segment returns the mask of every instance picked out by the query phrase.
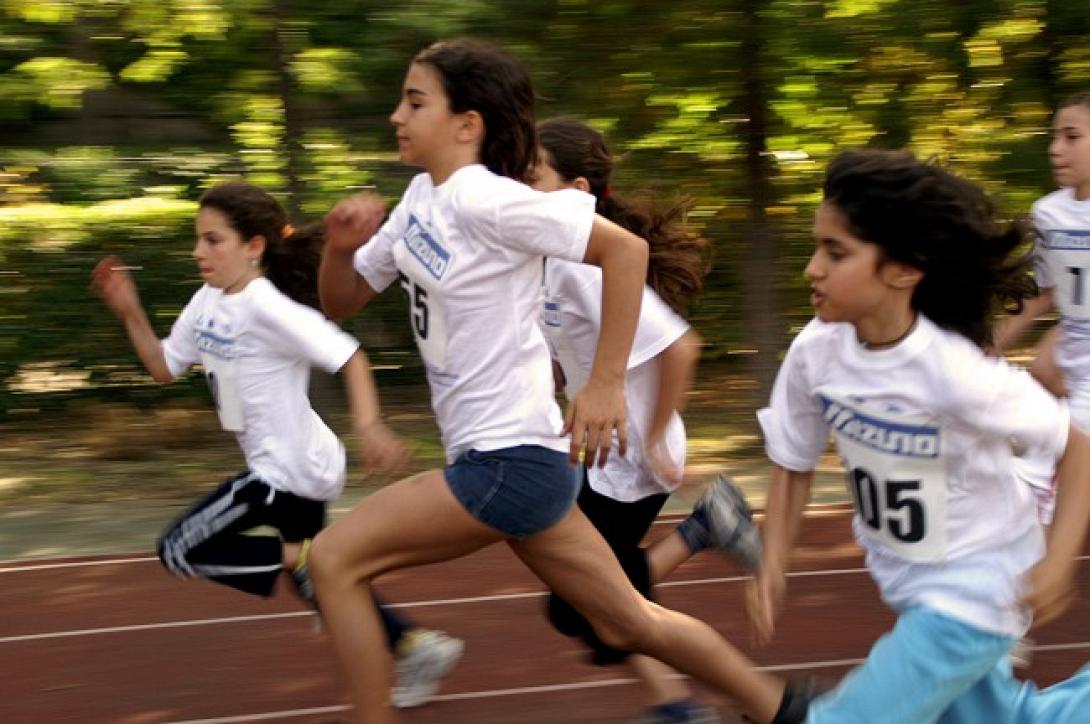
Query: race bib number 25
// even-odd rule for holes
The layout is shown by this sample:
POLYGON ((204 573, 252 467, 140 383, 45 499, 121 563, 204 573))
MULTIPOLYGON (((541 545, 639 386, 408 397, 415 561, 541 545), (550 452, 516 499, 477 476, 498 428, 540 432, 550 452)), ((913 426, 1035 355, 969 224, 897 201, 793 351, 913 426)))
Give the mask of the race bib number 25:
POLYGON ((937 425, 906 416, 887 413, 862 412, 850 405, 822 397, 825 419, 832 427, 846 472, 846 479, 864 535, 888 548, 898 556, 913 562, 934 562, 944 559, 946 553, 945 518, 947 493, 941 429, 937 425))

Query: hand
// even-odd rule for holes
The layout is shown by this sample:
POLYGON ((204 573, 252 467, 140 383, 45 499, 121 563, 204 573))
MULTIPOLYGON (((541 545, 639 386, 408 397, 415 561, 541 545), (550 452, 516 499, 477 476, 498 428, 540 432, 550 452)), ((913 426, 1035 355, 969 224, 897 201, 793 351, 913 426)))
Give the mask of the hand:
POLYGON ((747 585, 746 607, 754 637, 758 645, 764 646, 770 642, 774 633, 774 623, 782 604, 786 589, 786 580, 783 572, 765 563, 747 585))
POLYGON ((669 451, 664 439, 660 434, 649 440, 645 443, 644 456, 654 476, 674 489, 682 483, 683 472, 673 459, 669 456, 669 451))
POLYGON ((361 455, 364 466, 368 470, 376 469, 385 473, 399 472, 407 468, 411 458, 411 453, 403 441, 388 427, 384 423, 376 421, 358 430, 358 435, 361 446, 361 455))
POLYGON ((370 239, 380 228, 386 213, 386 203, 378 196, 368 193, 352 195, 338 202, 325 218, 325 245, 332 251, 352 253, 370 239))
POLYGON ((1027 592, 1019 602, 1032 610, 1034 618, 1034 628, 1042 625, 1056 618, 1069 608, 1076 595, 1075 582, 1075 562, 1071 560, 1060 561, 1047 556, 1030 570, 1026 577, 1027 592))
POLYGON ((571 434, 570 461, 573 465, 578 463, 580 450, 585 448, 584 465, 589 468, 597 463, 600 468, 606 464, 611 448, 613 431, 617 430, 619 454, 623 456, 627 450, 627 438, 624 382, 612 383, 595 382, 593 378, 585 384, 576 397, 568 406, 561 435, 571 434))
POLYGON ((108 256, 98 262, 91 275, 92 285, 96 292, 118 317, 123 319, 140 310, 140 300, 130 273, 124 269, 124 263, 118 256, 108 256))

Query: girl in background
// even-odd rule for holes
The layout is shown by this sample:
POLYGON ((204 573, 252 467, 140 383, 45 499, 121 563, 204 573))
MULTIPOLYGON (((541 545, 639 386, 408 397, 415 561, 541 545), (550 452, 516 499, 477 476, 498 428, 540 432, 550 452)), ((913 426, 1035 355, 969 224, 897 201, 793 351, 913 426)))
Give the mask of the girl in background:
MULTIPOLYGON (((157 383, 168 384, 198 362, 203 367, 223 429, 236 435, 247 466, 170 524, 157 545, 163 565, 178 577, 204 577, 254 595, 270 597, 282 572, 288 572, 302 598, 317 607, 306 566, 310 541, 326 523, 328 502, 342 492, 347 460, 343 444, 311 407, 306 391, 312 364, 342 376, 365 467, 389 470, 404 466, 408 451, 381 420, 378 397, 365 354, 355 340, 319 313, 316 281, 321 242, 320 226, 293 232, 279 203, 262 189, 246 183, 226 183, 211 188, 200 198, 193 255, 204 283, 181 312, 167 339, 158 339, 142 307, 133 280, 117 257, 106 257, 95 267, 92 279, 97 292, 123 323, 142 363, 157 383), (278 534, 246 535, 246 530, 269 525, 278 534)), ((462 643, 439 632, 418 629, 379 606, 390 647, 399 654, 399 701, 406 705, 422 704, 461 655, 462 643)))
MULTIPOLYGON (((594 195, 596 213, 649 241, 649 266, 632 350, 627 364, 626 385, 628 452, 625 457, 612 456, 604 467, 585 467, 577 504, 610 546, 632 584, 648 599, 653 586, 695 553, 713 545, 734 556, 745 569, 752 569, 760 559, 760 538, 741 492, 722 475, 697 503, 691 516, 647 549, 640 546, 671 492, 682 482, 686 446, 685 429, 680 415, 699 355, 701 339, 682 318, 701 292, 708 265, 708 241, 689 234, 683 225, 687 203, 679 202, 660 214, 648 199, 628 200, 618 197, 610 187, 613 160, 600 133, 574 118, 554 118, 538 124, 539 156, 533 172, 532 187, 544 191, 575 189, 594 195)), ((543 327, 560 371, 561 384, 568 399, 575 399, 592 368, 601 321, 602 273, 597 267, 550 257, 545 263, 543 327)), ((633 656, 602 643, 586 619, 554 592, 548 600, 549 619, 560 632, 585 639, 592 652, 592 662, 602 665, 625 661, 642 684, 650 709, 642 724, 710 723, 719 721, 713 709, 697 704, 688 685, 664 664, 644 656, 633 656)))

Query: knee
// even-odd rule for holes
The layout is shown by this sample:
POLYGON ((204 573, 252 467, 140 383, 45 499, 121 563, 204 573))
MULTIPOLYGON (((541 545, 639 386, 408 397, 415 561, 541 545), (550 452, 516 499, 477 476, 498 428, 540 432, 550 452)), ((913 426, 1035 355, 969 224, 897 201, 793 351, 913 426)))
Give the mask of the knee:
POLYGON ((308 571, 317 591, 326 590, 340 586, 350 587, 370 581, 376 574, 369 565, 369 558, 358 551, 350 554, 344 545, 338 543, 336 535, 330 535, 328 529, 317 535, 311 544, 307 560, 308 571))
POLYGON ((628 606, 625 611, 611 613, 607 615, 599 615, 590 620, 596 634, 601 641, 611 648, 633 652, 646 652, 658 629, 658 622, 651 604, 642 600, 639 604, 628 606))

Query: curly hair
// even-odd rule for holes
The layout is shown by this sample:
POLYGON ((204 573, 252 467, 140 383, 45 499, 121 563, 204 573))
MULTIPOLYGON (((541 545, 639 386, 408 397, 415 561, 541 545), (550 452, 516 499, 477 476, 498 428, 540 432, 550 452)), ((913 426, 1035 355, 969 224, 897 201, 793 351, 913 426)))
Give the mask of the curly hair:
POLYGON ((230 225, 245 241, 259 235, 265 237, 266 245, 260 262, 265 276, 283 293, 296 301, 320 310, 317 288, 317 274, 324 237, 320 223, 311 224, 297 231, 289 230, 287 214, 274 197, 258 187, 244 182, 229 182, 213 186, 200 197, 199 208, 215 208, 226 216, 230 225))
POLYGON ((596 201, 596 211, 605 218, 648 241, 649 247, 647 283, 674 311, 683 316, 703 290, 705 277, 710 267, 711 246, 707 240, 688 232, 685 227, 686 215, 692 204, 691 198, 680 198, 664 208, 659 207, 650 193, 645 192, 629 197, 618 197, 610 187, 613 165, 613 158, 601 134, 576 118, 560 117, 541 122, 538 126, 538 141, 547 158, 548 163, 567 184, 580 177, 586 178, 596 201))
POLYGON ((534 123, 534 93, 528 70, 514 55, 494 45, 468 37, 436 42, 416 55, 413 62, 429 65, 440 74, 451 112, 462 113, 473 110, 479 113, 484 121, 485 135, 480 151, 482 163, 495 174, 524 182, 533 163, 536 150, 534 123))
POLYGON ((881 248, 883 259, 897 261, 924 272, 912 295, 911 306, 941 327, 960 333, 981 347, 991 345, 993 316, 1000 310, 1020 312, 1024 299, 1035 296, 1038 290, 1031 274, 1032 256, 1028 226, 1023 222, 1001 223, 996 217, 996 207, 979 187, 937 166, 918 161, 911 153, 876 150, 858 150, 841 153, 828 166, 824 184, 824 198, 842 213, 852 234, 881 248))

